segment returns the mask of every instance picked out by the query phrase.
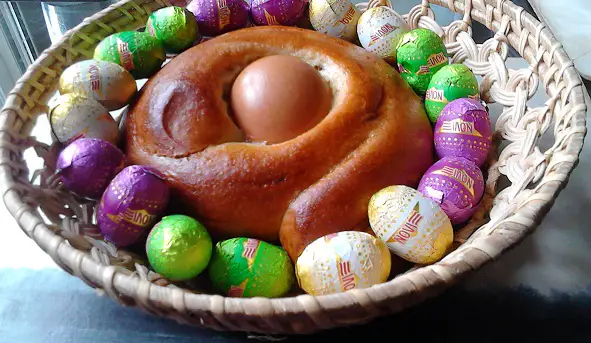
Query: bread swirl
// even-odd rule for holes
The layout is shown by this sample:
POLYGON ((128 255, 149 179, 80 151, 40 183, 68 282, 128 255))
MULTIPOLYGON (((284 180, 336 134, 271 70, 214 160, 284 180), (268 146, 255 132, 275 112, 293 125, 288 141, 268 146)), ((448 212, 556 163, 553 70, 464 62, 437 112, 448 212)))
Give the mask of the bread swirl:
POLYGON ((192 48, 175 58, 146 83, 135 103, 130 107, 125 123, 125 149, 131 163, 152 166, 161 172, 185 211, 204 223, 215 238, 243 236, 272 241, 278 239, 294 261, 308 244, 322 235, 345 230, 362 230, 367 228, 367 205, 372 194, 384 187, 395 184, 416 186, 424 172, 433 162, 432 131, 420 100, 390 65, 372 54, 350 43, 309 30, 290 27, 269 26, 244 29, 225 34, 192 48), (298 57, 316 68, 329 85, 333 94, 332 107, 328 115, 313 128, 291 140, 276 144, 246 143, 243 133, 233 120, 228 100, 232 84, 242 69, 260 57, 287 54, 298 57))

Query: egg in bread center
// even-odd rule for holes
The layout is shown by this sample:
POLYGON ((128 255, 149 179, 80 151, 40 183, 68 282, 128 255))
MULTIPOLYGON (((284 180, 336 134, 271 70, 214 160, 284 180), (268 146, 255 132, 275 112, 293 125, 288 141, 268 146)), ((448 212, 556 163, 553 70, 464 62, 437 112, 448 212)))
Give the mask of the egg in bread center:
POLYGON ((235 122, 245 134, 247 140, 254 142, 265 142, 269 144, 281 143, 294 138, 314 127, 329 113, 332 105, 332 93, 328 84, 316 69, 299 58, 288 55, 270 55, 257 60, 246 67, 237 77, 232 87, 230 101, 235 122))

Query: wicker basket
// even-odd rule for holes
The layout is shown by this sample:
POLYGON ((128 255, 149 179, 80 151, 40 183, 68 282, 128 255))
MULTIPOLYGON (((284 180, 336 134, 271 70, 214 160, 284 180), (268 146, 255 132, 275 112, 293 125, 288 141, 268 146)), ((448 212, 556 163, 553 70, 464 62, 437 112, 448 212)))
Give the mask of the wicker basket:
MULTIPOLYGON (((307 333, 344 325, 364 323, 378 316, 399 311, 438 293, 470 272, 481 267, 518 243, 537 226, 566 182, 578 159, 586 132, 584 89, 572 62, 547 28, 512 2, 501 0, 424 0, 405 17, 412 28, 427 27, 443 36, 453 62, 463 62, 483 78, 479 92, 484 100, 501 104, 504 109, 496 123, 496 143, 503 141, 504 150, 489 160, 484 203, 472 221, 455 235, 456 249, 435 265, 413 268, 390 281, 370 288, 323 296, 300 295, 277 299, 240 299, 198 293, 170 283, 148 269, 139 257, 104 242, 92 222, 93 203, 80 203, 61 188, 53 172, 57 146, 40 143, 30 136, 37 117, 46 115, 50 98, 56 94, 57 81, 61 72, 74 62, 92 57, 94 46, 103 38, 116 31, 133 30, 143 27, 151 11, 170 5, 165 1, 125 0, 85 20, 40 56, 19 81, 9 95, 1 116, 0 171, 3 198, 8 209, 24 231, 65 270, 127 306, 136 306, 154 314, 175 319, 179 322, 221 330, 245 331, 269 334, 307 333), (430 2, 463 14, 463 19, 442 28, 435 22, 430 2), (471 37, 471 19, 484 24, 496 34, 483 44, 475 44, 471 37), (514 47, 530 65, 526 70, 508 70, 505 65, 509 44, 514 47), (32 147, 45 161, 45 167, 29 176, 29 169, 23 158, 23 152, 32 147), (537 89, 540 80, 549 98, 543 107, 532 108, 525 105, 537 89), (545 151, 539 148, 540 137, 551 134, 555 143, 545 151), (497 184, 502 177, 508 179, 508 186, 500 190, 497 184)), ((373 1, 357 5, 362 9, 391 3, 373 1)))

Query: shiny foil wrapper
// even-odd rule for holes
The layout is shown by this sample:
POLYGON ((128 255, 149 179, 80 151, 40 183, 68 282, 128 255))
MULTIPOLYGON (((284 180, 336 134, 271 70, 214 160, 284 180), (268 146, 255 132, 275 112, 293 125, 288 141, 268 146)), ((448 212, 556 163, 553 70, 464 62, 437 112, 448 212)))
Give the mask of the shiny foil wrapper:
POLYGON ((425 99, 425 108, 429 118, 432 123, 436 123, 438 117, 445 106, 450 102, 456 99, 468 97, 474 99, 479 99, 479 86, 476 78, 472 71, 466 66, 462 64, 450 64, 443 67, 433 75, 426 92, 425 99))
POLYGON ((405 20, 398 13, 387 7, 383 6, 375 7, 369 9, 360 16, 357 26, 358 37, 361 44, 365 49, 381 57, 389 63, 396 64, 396 48, 403 34, 409 31, 409 27, 405 20))
POLYGON ((439 204, 454 225, 466 222, 474 213, 482 198, 484 190, 484 181, 482 172, 474 162, 461 157, 444 157, 435 163, 426 171, 421 180, 418 187, 419 191, 439 204))
POLYGON ((97 209, 97 222, 101 232, 107 240, 118 246, 122 247, 131 245, 138 241, 158 220, 168 205, 169 197, 169 188, 160 176, 150 168, 137 165, 133 165, 125 168, 112 180, 103 195, 97 209))
POLYGON ((56 105, 52 106, 49 112, 49 118, 53 134, 58 141, 65 144, 69 144, 75 140, 81 138, 97 138, 105 140, 117 146, 119 139, 119 132, 118 125, 108 112, 108 110, 95 100, 84 95, 76 93, 70 93, 59 96, 56 102, 56 105))
POLYGON ((443 67, 448 64, 448 54, 444 43, 440 37, 434 32, 430 30, 422 28, 418 28, 408 32, 403 35, 397 47, 397 66, 401 76, 413 89, 419 95, 424 95, 427 89, 432 76, 443 67))
POLYGON ((230 297, 264 297, 273 298, 282 296, 290 290, 294 282, 294 268, 286 252, 280 247, 256 239, 240 237, 223 241, 216 244, 209 267, 209 274, 212 284, 216 290, 230 297))
POLYGON ((115 63, 95 60, 91 59, 75 63, 66 69, 61 75, 59 81, 59 90, 61 94, 76 93, 80 93, 95 100, 105 107, 109 111, 120 109, 128 104, 137 91, 137 86, 134 78, 129 72, 119 65, 115 63))
POLYGON ((316 296, 320 295, 344 292, 353 289, 367 288, 386 281, 389 275, 391 266, 391 255, 386 245, 377 238, 367 233, 354 231, 345 231, 320 237, 307 246, 297 260, 296 265, 296 274, 300 287, 309 294, 316 296))
POLYGON ((352 42, 357 39, 357 24, 361 14, 359 10, 348 0, 310 0, 309 9, 309 17, 311 25, 316 31, 352 42))
POLYGON ((104 140, 92 138, 81 138, 66 146, 60 153, 57 160, 56 166, 60 179, 67 189, 83 197, 94 199, 99 199, 111 181, 125 166, 126 158, 122 151, 112 144, 104 140))
POLYGON ((246 27, 249 22, 249 15, 248 4, 243 0, 193 0, 187 5, 187 9, 195 15, 198 25, 200 33, 206 36, 216 36, 231 31, 246 27))
POLYGON ((473 162, 480 167, 485 161, 491 145, 492 135, 492 129, 489 115, 485 108, 479 101, 468 98, 461 98, 450 102, 443 109, 436 123, 434 133, 434 143, 437 154, 440 158, 450 156, 463 157, 473 162))
POLYGON ((295 25, 302 16, 308 2, 307 0, 252 0, 250 8, 251 17, 255 25, 261 26, 264 25, 280 25, 291 26, 295 25))
POLYGON ((146 251, 148 259, 154 271, 166 278, 173 281, 184 280, 188 280, 194 278, 205 270, 211 258, 213 246, 211 238, 208 232, 204 226, 196 220, 185 215, 171 215, 164 217, 152 228, 146 242, 146 251))
POLYGON ((375 193, 370 199, 368 207, 368 215, 371 228, 378 237, 387 244, 388 248, 396 255, 408 261, 419 264, 430 264, 436 262, 442 258, 451 246, 453 239, 453 229, 450 221, 439 205, 429 198, 412 188, 401 185, 387 187, 375 193))
POLYGON ((131 31, 125 31, 110 35, 101 41, 96 47, 94 53, 94 59, 109 62, 117 63, 130 72, 135 79, 141 79, 148 78, 154 74, 160 69, 166 58, 166 54, 162 44, 158 39, 147 32, 131 31))
POLYGON ((161 41, 166 52, 173 53, 179 53, 189 48, 200 38, 196 18, 189 10, 179 7, 173 6, 163 8, 152 13, 149 18, 146 27, 147 31, 152 35, 161 41))

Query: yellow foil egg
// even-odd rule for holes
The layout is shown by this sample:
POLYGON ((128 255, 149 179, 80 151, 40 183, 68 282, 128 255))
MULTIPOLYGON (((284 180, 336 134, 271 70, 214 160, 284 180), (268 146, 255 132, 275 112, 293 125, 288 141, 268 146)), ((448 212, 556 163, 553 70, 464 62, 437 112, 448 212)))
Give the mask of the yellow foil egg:
POLYGON ((403 17, 389 7, 380 6, 371 8, 364 12, 359 19, 357 26, 357 31, 360 44, 367 50, 372 52, 381 57, 389 63, 396 63, 396 48, 403 34, 411 30, 403 17))
POLYGON ((126 105, 137 91, 137 87, 134 77, 125 69, 117 64, 110 62, 95 60, 85 60, 74 64, 67 68, 61 75, 59 81, 59 88, 60 94, 79 93, 86 95, 93 98, 110 111, 120 109, 126 105))
POLYGON ((406 186, 399 185, 386 187, 373 195, 370 199, 368 209, 369 222, 373 231, 381 240, 385 242, 390 250, 397 255, 411 262, 421 264, 431 264, 442 258, 451 246, 453 239, 453 229, 450 221, 439 205, 432 200, 416 190, 406 186))
POLYGON ((348 0, 310 0, 309 7, 309 16, 310 22, 315 30, 322 33, 349 41, 354 41, 357 37, 357 30, 356 32, 357 23, 361 14, 359 10, 348 0))
POLYGON ((366 288, 386 281, 389 275, 391 266, 391 255, 386 245, 374 236, 363 232, 351 231, 344 231, 338 233, 327 235, 316 240, 307 246, 296 262, 296 273, 299 284, 303 290, 312 295, 319 295, 337 293, 357 288, 366 288))
POLYGON ((53 133, 59 142, 68 144, 72 141, 81 138, 97 138, 105 140, 115 145, 118 145, 119 135, 119 129, 117 124, 106 109, 99 103, 93 99, 77 93, 71 93, 59 96, 55 105, 50 108, 49 115, 49 119, 53 133))

